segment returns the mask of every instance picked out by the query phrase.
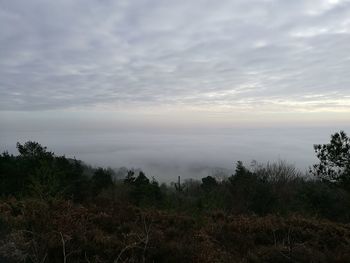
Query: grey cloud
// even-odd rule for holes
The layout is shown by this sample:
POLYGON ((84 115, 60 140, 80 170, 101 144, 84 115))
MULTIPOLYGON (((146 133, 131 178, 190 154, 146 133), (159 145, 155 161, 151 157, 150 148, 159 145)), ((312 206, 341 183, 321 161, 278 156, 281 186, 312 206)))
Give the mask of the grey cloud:
MULTIPOLYGON (((63 109, 109 105, 116 107, 132 107, 136 105, 182 105, 213 106, 258 107, 262 110, 271 101, 294 101, 283 105, 291 110, 303 108, 298 103, 313 103, 315 109, 327 107, 336 111, 339 106, 338 100, 350 95, 348 72, 350 68, 350 21, 350 1, 303 0, 289 1, 268 0, 264 1, 159 1, 59 1, 53 2, 34 0, 24 1, 0 1, 0 110, 34 110, 63 109), (305 95, 321 95, 328 101, 323 106, 305 95)), ((349 99, 343 103, 343 108, 350 107, 349 99)))

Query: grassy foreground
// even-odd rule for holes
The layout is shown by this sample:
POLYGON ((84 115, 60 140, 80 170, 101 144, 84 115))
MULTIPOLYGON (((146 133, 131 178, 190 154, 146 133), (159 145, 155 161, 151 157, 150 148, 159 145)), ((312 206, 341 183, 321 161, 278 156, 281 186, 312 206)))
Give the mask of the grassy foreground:
POLYGON ((0 206, 0 262, 167 262, 350 262, 350 225, 331 222, 327 220, 308 218, 295 215, 284 217, 273 215, 259 216, 227 215, 218 211, 200 215, 178 214, 168 211, 162 211, 151 208, 140 208, 101 198, 87 204, 78 204, 65 200, 58 200, 50 202, 35 200, 19 201, 13 198, 1 201, 0 206))

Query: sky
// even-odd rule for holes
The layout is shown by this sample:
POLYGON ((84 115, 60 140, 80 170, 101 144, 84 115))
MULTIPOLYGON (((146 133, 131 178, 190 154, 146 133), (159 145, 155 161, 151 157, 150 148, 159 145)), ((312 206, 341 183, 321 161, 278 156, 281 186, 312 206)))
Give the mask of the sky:
POLYGON ((34 140, 44 143, 53 151, 82 159, 95 165, 140 167, 159 177, 171 177, 180 172, 192 177, 207 172, 206 167, 220 167, 231 168, 236 159, 269 161, 286 159, 303 169, 314 161, 312 147, 314 143, 327 142, 331 133, 340 130, 350 131, 350 1, 344 0, 210 0, 147 0, 128 1, 118 0, 63 0, 57 1, 35 0, 0 0, 0 148, 15 152, 15 141, 34 140))

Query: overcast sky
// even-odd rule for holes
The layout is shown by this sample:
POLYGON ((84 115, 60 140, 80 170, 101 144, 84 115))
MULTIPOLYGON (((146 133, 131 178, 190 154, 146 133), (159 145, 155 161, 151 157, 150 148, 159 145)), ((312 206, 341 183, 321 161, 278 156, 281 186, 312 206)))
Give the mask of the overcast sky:
MULTIPOLYGON (((2 137, 0 142, 3 147, 16 143, 9 140, 32 138, 29 134, 35 130, 35 138, 46 138, 48 144, 56 145, 42 132, 76 130, 86 133, 97 127, 105 132, 133 131, 145 134, 164 133, 164 129, 186 131, 192 134, 204 129, 229 129, 252 127, 260 129, 278 127, 308 127, 316 131, 319 126, 327 127, 321 137, 338 128, 348 129, 343 124, 350 121, 350 1, 342 0, 179 0, 173 1, 151 0, 62 0, 58 1, 36 0, 0 0, 0 117, 2 137), (16 132, 27 132, 27 136, 15 136, 16 132)), ((64 142, 65 136, 60 133, 60 140, 64 142)))

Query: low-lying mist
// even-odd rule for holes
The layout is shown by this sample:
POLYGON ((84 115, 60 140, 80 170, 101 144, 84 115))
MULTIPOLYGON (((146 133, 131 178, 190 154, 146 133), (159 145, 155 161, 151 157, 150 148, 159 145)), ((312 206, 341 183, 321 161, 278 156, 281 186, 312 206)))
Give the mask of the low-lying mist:
POLYGON ((101 127, 97 130, 88 128, 83 125, 79 128, 71 129, 62 122, 57 130, 58 125, 48 125, 45 129, 32 123, 17 124, 16 128, 7 129, 3 125, 1 129, 0 146, 1 151, 7 150, 11 153, 16 153, 16 141, 23 142, 29 140, 37 141, 57 154, 79 159, 90 165, 116 168, 124 167, 144 170, 148 176, 153 176, 158 180, 167 182, 176 180, 179 175, 183 178, 199 178, 209 175, 218 170, 229 174, 233 171, 235 162, 241 159, 247 166, 253 160, 260 162, 283 160, 295 165, 304 173, 315 161, 313 149, 313 144, 327 142, 331 133, 335 131, 334 127, 276 127, 265 127, 255 128, 249 127, 214 128, 210 126, 206 127, 181 129, 160 129, 148 126, 142 127, 127 127, 108 129, 101 127))

